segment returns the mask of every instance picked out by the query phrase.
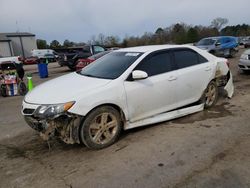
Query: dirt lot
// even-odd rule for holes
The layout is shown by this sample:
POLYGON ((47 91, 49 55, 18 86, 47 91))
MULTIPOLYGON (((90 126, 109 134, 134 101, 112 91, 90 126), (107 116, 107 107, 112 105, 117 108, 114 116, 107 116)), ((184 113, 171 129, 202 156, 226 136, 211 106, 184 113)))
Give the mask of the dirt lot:
MULTIPOLYGON (((231 100, 220 98, 218 105, 212 109, 172 121, 124 132, 121 139, 114 145, 106 149, 98 151, 91 151, 80 145, 67 145, 57 140, 49 142, 50 147, 25 123, 20 112, 22 97, 0 98, 1 109, 0 114, 0 187, 71 187, 75 188, 82 187, 166 187, 176 187, 229 188, 244 188, 250 187, 250 125, 249 121, 250 115, 250 94, 250 75, 240 74, 237 69, 238 60, 242 51, 241 49, 236 58, 230 59, 230 65, 233 71, 235 87, 235 95, 231 100)), ((55 63, 49 66, 50 79, 69 72, 66 67, 60 67, 55 63)), ((36 72, 36 65, 24 67, 28 72, 36 72)), ((38 78, 38 73, 34 73, 34 80, 36 85, 44 81, 38 78)))

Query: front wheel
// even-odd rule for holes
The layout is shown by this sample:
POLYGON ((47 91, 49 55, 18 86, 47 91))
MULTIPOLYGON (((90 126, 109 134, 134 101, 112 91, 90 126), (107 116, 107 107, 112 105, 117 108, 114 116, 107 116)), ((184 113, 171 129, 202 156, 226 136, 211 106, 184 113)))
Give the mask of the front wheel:
POLYGON ((90 113, 86 118, 82 124, 80 128, 80 138, 81 140, 88 148, 93 149, 102 149, 111 145, 115 142, 116 142, 120 135, 122 128, 122 122, 120 113, 114 108, 110 106, 104 106, 96 109, 91 112, 90 113))
POLYGON ((204 106, 206 109, 211 107, 215 105, 217 101, 218 97, 218 89, 217 85, 215 81, 211 81, 208 85, 205 91, 204 96, 204 100, 205 106, 204 106))
POLYGON ((27 88, 24 82, 22 81, 21 81, 18 86, 18 90, 20 95, 24 96, 27 92, 27 88))

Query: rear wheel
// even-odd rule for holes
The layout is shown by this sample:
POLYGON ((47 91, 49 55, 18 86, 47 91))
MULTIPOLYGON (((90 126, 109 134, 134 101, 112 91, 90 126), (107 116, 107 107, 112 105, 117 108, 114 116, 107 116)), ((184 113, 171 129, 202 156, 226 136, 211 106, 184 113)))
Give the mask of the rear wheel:
POLYGON ((218 88, 215 81, 211 81, 208 85, 206 91, 205 89, 204 98, 205 108, 209 108, 215 105, 217 101, 218 97, 218 88))
POLYGON ((86 118, 82 124, 80 128, 80 136, 81 140, 88 148, 95 149, 102 149, 111 145, 119 138, 122 128, 122 122, 120 113, 117 110, 110 106, 103 106, 92 111, 86 118))
POLYGON ((0 92, 3 97, 7 97, 7 88, 6 84, 2 84, 0 87, 0 92))
POLYGON ((68 65, 68 67, 71 71, 75 71, 76 69, 76 67, 72 65, 68 65))

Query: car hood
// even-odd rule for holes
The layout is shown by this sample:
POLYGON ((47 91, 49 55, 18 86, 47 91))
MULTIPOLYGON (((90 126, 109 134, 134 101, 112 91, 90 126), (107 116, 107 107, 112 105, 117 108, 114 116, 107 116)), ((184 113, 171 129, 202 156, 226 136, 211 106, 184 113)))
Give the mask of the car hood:
POLYGON ((201 46, 195 46, 197 47, 204 50, 208 50, 207 51, 211 49, 213 46, 209 45, 203 45, 201 46))
POLYGON ((95 78, 84 76, 75 72, 57 78, 46 82, 35 87, 32 91, 27 93, 24 100, 28 103, 39 104, 56 104, 68 102, 77 100, 80 96, 82 98, 86 94, 97 88, 101 87, 111 82, 111 80, 95 78))

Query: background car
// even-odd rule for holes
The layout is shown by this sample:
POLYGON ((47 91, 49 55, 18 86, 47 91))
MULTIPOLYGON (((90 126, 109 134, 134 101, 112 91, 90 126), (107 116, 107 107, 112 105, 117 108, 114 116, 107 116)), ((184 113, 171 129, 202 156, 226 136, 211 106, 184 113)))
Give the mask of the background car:
POLYGON ((95 54, 97 54, 107 50, 103 47, 98 45, 84 45, 86 46, 78 47, 72 47, 65 49, 58 49, 57 51, 60 55, 59 54, 59 59, 58 64, 61 66, 68 66, 70 70, 76 70, 76 67, 78 59, 81 59, 86 58, 95 54))
POLYGON ((247 51, 243 51, 245 52, 241 55, 238 66, 240 70, 244 71, 242 72, 250 71, 250 50, 245 50, 247 51))
POLYGON ((39 58, 37 57, 28 57, 24 59, 23 64, 27 65, 30 64, 37 64, 37 62, 39 58))
POLYGON ((250 37, 248 36, 249 37, 245 37, 242 39, 242 43, 246 49, 247 48, 250 47, 250 37))
POLYGON ((230 57, 232 57, 237 53, 238 49, 237 50, 238 44, 238 40, 236 37, 226 36, 220 36, 216 37, 212 37, 201 39, 198 43, 194 44, 199 48, 203 49, 217 56, 230 57))
POLYGON ((79 70, 83 68, 97 59, 111 52, 113 50, 108 50, 110 51, 99 52, 101 53, 96 54, 84 59, 80 59, 77 61, 76 70, 79 70))

